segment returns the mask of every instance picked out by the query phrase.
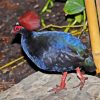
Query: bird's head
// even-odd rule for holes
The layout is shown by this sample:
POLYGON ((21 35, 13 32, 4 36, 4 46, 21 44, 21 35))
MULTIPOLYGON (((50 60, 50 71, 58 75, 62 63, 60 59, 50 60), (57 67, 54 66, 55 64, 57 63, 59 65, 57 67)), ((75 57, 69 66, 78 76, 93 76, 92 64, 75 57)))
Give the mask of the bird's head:
POLYGON ((20 30, 25 29, 29 31, 32 31, 38 29, 40 26, 40 19, 37 13, 33 11, 29 11, 25 12, 22 16, 19 17, 18 22, 19 23, 15 23, 17 24, 13 27, 12 31, 12 35, 13 34, 17 35, 15 34, 20 33, 20 30))
POLYGON ((96 71, 96 68, 94 63, 93 58, 92 56, 88 56, 84 61, 84 65, 86 65, 84 67, 87 72, 92 72, 96 71))
POLYGON ((24 27, 20 25, 19 25, 18 21, 13 27, 11 31, 12 34, 15 35, 18 33, 20 33, 20 32, 24 27))

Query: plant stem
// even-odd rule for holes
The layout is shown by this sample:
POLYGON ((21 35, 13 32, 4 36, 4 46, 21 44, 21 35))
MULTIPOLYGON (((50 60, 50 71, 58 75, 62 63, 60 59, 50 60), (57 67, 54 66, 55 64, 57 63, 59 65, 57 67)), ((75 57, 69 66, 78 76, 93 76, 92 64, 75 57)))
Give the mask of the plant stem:
POLYGON ((54 28, 61 28, 59 29, 66 28, 74 28, 83 27, 83 25, 77 25, 71 26, 73 25, 68 26, 68 25, 63 26, 53 25, 54 24, 45 25, 43 21, 42 24, 43 28, 42 28, 38 31, 41 31, 45 29, 53 27, 54 28))
POLYGON ((64 32, 69 32, 67 31, 71 28, 69 27, 74 27, 75 23, 76 25, 76 21, 75 19, 73 23, 68 25, 69 26, 65 28, 64 32))
MULTIPOLYGON (((52 8, 54 4, 53 5, 53 0, 47 0, 47 2, 43 8, 41 12, 41 14, 42 14, 48 10, 48 9, 49 3, 52 8)), ((50 10, 49 9, 49 11, 50 11, 50 10)))

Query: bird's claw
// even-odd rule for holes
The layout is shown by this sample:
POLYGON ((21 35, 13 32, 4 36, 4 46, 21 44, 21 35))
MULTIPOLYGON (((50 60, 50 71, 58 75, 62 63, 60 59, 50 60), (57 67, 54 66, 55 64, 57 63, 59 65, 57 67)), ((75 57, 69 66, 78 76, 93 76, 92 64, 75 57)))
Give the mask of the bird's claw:
POLYGON ((62 87, 58 85, 56 85, 56 87, 48 91, 48 92, 52 92, 53 90, 54 93, 58 93, 60 91, 64 89, 68 89, 66 87, 62 87))
POLYGON ((89 79, 87 78, 89 77, 83 77, 85 78, 81 79, 81 82, 77 85, 72 88, 75 88, 80 86, 80 89, 81 91, 85 83, 85 80, 89 79))

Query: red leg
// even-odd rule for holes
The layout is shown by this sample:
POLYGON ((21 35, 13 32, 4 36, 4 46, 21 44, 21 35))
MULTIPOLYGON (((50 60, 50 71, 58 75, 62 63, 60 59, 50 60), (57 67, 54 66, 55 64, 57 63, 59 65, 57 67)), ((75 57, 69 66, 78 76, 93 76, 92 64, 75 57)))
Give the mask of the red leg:
POLYGON ((84 77, 84 74, 81 72, 79 67, 77 68, 76 69, 77 75, 80 80, 80 84, 75 87, 81 86, 80 87, 80 91, 83 87, 86 79, 87 81, 88 77, 84 77))
POLYGON ((54 88, 49 91, 49 92, 54 91, 56 93, 64 89, 66 89, 65 85, 66 86, 65 80, 66 82, 67 72, 64 72, 62 76, 60 85, 58 85, 54 88))

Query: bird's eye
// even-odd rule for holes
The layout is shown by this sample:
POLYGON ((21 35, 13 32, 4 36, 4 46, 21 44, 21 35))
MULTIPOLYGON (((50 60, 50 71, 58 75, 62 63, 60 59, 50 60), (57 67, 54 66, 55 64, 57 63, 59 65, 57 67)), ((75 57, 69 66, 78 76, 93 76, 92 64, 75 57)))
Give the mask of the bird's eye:
POLYGON ((15 26, 14 29, 14 31, 18 31, 17 32, 21 30, 22 28, 22 26, 15 26))
POLYGON ((12 31, 12 34, 15 34, 19 32, 23 27, 19 25, 18 25, 14 26, 14 27, 12 31))

